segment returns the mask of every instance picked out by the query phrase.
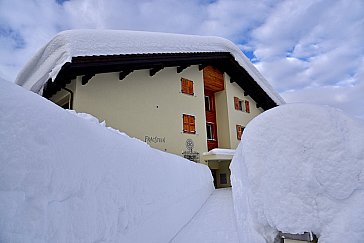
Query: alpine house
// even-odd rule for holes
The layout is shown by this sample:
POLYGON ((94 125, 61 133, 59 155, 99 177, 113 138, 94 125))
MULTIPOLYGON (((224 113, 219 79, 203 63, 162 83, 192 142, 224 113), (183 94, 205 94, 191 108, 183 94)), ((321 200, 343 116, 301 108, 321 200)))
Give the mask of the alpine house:
POLYGON ((216 187, 230 187, 230 175, 229 166, 233 153, 243 136, 243 131, 248 122, 259 114, 284 102, 268 83, 244 55, 238 47, 226 39, 215 37, 146 32, 110 30, 70 30, 59 33, 30 60, 17 76, 16 83, 40 95, 65 108, 92 114, 112 127, 125 132, 148 143, 152 147, 187 158, 193 161, 208 164, 214 177, 216 187))

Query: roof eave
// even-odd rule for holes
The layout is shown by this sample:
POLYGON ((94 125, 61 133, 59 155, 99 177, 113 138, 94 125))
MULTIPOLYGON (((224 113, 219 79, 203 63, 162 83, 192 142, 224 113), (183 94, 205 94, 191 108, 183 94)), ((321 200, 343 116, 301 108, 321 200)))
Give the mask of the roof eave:
POLYGON ((126 70, 134 70, 149 69, 157 67, 172 67, 186 65, 212 65, 227 73, 231 78, 230 82, 235 82, 245 91, 245 95, 248 95, 256 101, 257 106, 267 110, 278 105, 248 73, 234 58, 229 52, 198 52, 196 53, 170 53, 148 54, 104 55, 106 56, 87 56, 73 57, 72 61, 64 64, 53 82, 49 81, 44 85, 43 94, 44 97, 50 97, 77 76, 84 75, 92 75, 100 73, 119 72, 126 70))

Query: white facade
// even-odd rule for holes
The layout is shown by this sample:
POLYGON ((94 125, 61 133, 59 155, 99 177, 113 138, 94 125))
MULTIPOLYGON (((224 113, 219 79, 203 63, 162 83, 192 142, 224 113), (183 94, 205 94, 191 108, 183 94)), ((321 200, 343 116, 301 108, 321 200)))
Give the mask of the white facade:
MULTIPOLYGON (((74 93, 74 99, 73 108, 78 112, 90 113, 101 120, 105 120, 107 125, 120 130, 147 143, 151 146, 160 150, 180 155, 186 150, 186 139, 192 139, 194 143, 193 150, 201 154, 207 151, 207 143, 203 72, 199 70, 197 64, 177 73, 175 67, 165 68, 154 75, 150 77, 148 70, 137 70, 128 75, 125 79, 119 80, 118 73, 107 73, 97 74, 85 85, 81 85, 81 75, 68 86, 74 93), (182 118, 183 114, 194 115, 196 123, 196 134, 184 133, 182 118), (185 94, 181 92, 181 78, 185 78, 193 81, 194 95, 185 94)), ((223 91, 215 93, 216 107, 218 147, 235 149, 240 142, 237 138, 236 125, 246 126, 249 121, 264 110, 256 107, 256 103, 248 96, 244 96, 244 91, 235 83, 230 83, 228 75, 225 75, 224 80, 225 87, 223 91), (234 97, 249 100, 250 104, 250 113, 234 109, 234 97)), ((67 100, 68 92, 62 90, 50 99, 61 105, 67 100)))

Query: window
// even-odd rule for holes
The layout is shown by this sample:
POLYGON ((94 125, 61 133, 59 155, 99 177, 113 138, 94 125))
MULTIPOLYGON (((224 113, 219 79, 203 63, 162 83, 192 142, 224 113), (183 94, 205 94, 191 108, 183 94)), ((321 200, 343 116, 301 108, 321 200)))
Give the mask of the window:
POLYGON ((211 111, 211 104, 210 97, 209 96, 205 96, 205 111, 211 111))
POLYGON ((235 110, 241 110, 241 105, 240 107, 239 101, 240 101, 238 97, 234 97, 234 104, 235 110))
POLYGON ((208 140, 214 140, 214 132, 213 134, 214 128, 214 124, 212 123, 206 123, 207 139, 208 140))
POLYGON ((193 82, 193 81, 183 78, 181 78, 181 92, 186 94, 193 95, 194 95, 193 82))
POLYGON ((250 113, 250 105, 248 100, 245 100, 245 111, 248 113, 250 113))
POLYGON ((243 100, 239 100, 239 110, 244 111, 244 101, 243 100))
POLYGON ((222 173, 218 175, 220 175, 220 184, 227 184, 227 177, 226 173, 222 173))
POLYGON ((246 111, 244 112, 250 113, 250 104, 248 100, 242 100, 237 97, 234 97, 234 104, 235 110, 246 111))
POLYGON ((191 115, 189 115, 183 114, 183 132, 186 133, 194 134, 196 133, 195 128, 195 117, 191 115))
POLYGON ((238 140, 241 140, 243 132, 245 127, 244 127, 240 125, 236 125, 237 137, 238 140))

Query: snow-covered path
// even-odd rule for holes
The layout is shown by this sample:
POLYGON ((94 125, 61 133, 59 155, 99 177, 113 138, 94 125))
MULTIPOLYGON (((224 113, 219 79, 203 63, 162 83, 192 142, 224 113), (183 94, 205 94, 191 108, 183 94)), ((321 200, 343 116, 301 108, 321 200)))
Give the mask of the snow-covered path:
POLYGON ((183 243, 187 242, 192 243, 223 243, 227 242, 232 243, 238 243, 238 238, 233 210, 232 193, 231 188, 226 189, 216 189, 204 205, 192 219, 176 236, 170 243, 183 243))

